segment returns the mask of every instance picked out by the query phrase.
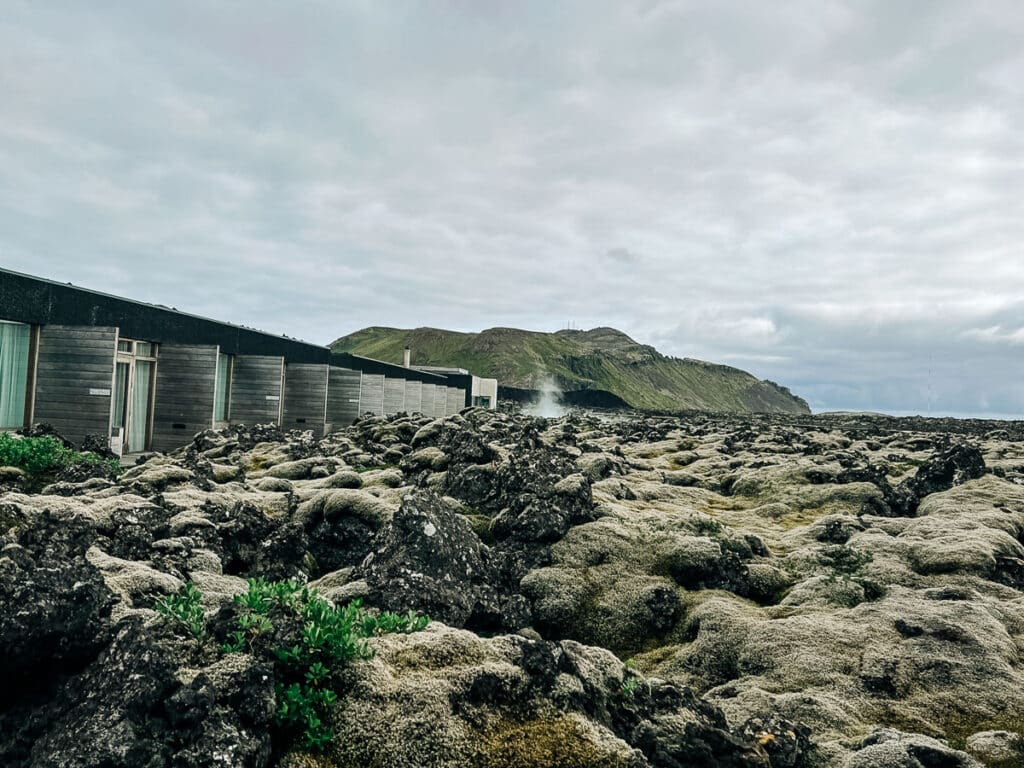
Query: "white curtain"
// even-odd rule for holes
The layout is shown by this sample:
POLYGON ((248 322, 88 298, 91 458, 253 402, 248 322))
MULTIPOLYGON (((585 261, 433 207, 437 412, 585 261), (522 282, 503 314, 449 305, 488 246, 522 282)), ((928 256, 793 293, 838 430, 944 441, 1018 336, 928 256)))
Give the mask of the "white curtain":
POLYGON ((135 361, 134 384, 129 420, 128 451, 133 452, 144 451, 146 447, 146 432, 148 423, 150 382, 152 367, 152 362, 135 361))
POLYGON ((0 322, 0 427, 24 427, 30 339, 30 329, 28 325, 5 322, 0 322))

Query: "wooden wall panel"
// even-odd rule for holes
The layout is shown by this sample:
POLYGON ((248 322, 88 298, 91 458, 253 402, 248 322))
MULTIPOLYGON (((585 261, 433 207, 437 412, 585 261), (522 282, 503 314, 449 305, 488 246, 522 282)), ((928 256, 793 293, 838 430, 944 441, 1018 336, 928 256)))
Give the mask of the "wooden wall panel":
POLYGON ((378 374, 368 374, 364 373, 361 378, 359 412, 360 416, 370 413, 374 415, 383 415, 384 375, 378 374))
POLYGON ((284 358, 273 356, 247 356, 241 355, 234 358, 231 386, 231 401, 230 423, 235 424, 253 424, 280 423, 281 404, 284 366, 284 358))
POLYGON ((62 436, 75 443, 80 443, 86 435, 99 435, 107 444, 110 433, 112 392, 118 328, 47 325, 41 328, 35 391, 34 423, 50 423, 62 436))
POLYGON ((361 372, 334 366, 330 366, 330 376, 328 389, 327 420, 332 429, 340 429, 350 425, 361 415, 359 405, 360 399, 361 372))
POLYGON ((285 388, 282 427, 286 429, 312 430, 315 436, 323 437, 326 420, 329 366, 312 364, 288 364, 285 368, 285 388))
POLYGON ((187 444, 195 434, 212 427, 215 395, 218 346, 164 344, 159 347, 153 415, 152 448, 158 451, 169 451, 187 444))

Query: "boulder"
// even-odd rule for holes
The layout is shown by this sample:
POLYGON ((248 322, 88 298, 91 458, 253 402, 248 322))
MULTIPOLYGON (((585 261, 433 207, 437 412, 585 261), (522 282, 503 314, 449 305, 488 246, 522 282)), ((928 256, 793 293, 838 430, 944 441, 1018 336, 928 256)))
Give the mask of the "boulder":
POLYGON ((377 541, 375 548, 358 568, 355 578, 364 580, 368 588, 367 600, 370 604, 392 611, 416 610, 449 624, 487 631, 505 627, 516 629, 529 623, 525 600, 520 595, 501 595, 493 585, 497 582, 489 548, 482 544, 467 520, 432 492, 417 491, 406 496, 377 541))
POLYGON ((918 734, 908 734, 892 728, 880 728, 861 741, 858 749, 846 759, 842 768, 933 768, 939 766, 943 768, 985 768, 982 764, 964 752, 952 749, 938 740, 918 734))

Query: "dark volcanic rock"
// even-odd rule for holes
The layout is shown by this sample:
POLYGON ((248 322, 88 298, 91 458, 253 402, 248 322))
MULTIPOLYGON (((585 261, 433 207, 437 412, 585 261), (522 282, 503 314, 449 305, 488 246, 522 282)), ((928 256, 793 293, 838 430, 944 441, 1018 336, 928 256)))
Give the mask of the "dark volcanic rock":
POLYGON ((81 675, 67 683, 56 698, 30 715, 27 730, 39 733, 28 755, 10 755, 5 765, 50 766, 56 768, 90 766, 117 768, 172 765, 190 768, 213 765, 266 766, 270 753, 270 727, 274 704, 272 671, 237 653, 185 677, 182 670, 197 665, 195 642, 176 635, 165 626, 146 628, 137 618, 123 622, 108 649, 81 675))
POLYGON ((815 751, 810 739, 810 730, 804 726, 792 722, 776 715, 772 715, 765 717, 756 717, 748 719, 740 729, 741 734, 762 746, 768 754, 772 768, 810 768, 815 765, 815 751))
POLYGON ((518 595, 502 595, 492 586, 496 581, 490 551, 480 540, 466 519, 454 511, 438 497, 432 493, 416 492, 406 497, 382 535, 376 550, 369 555, 357 571, 357 578, 364 579, 369 589, 368 603, 393 611, 417 610, 453 626, 492 631, 502 627, 516 629, 530 623, 525 599, 518 595))
POLYGON ((47 695, 62 678, 77 672, 92 660, 109 640, 111 607, 116 601, 97 569, 86 561, 85 552, 95 539, 95 531, 86 520, 43 512, 12 527, 0 540, 0 662, 0 712, 5 712, 3 731, 9 728, 8 711, 47 695))
POLYGON ((897 514, 911 516, 915 514, 922 498, 927 495, 944 491, 968 481, 983 476, 986 469, 983 456, 977 447, 962 442, 946 443, 916 473, 913 477, 903 482, 892 491, 889 501, 890 505, 897 514))
POLYGON ((220 537, 225 572, 233 575, 250 576, 262 576, 266 578, 289 578, 302 571, 304 556, 309 543, 303 525, 287 516, 272 516, 254 505, 240 501, 225 515, 214 513, 214 517, 220 537))
POLYGON ((770 766, 765 753, 754 741, 730 732, 721 711, 696 696, 690 689, 664 682, 653 680, 639 687, 630 699, 620 702, 613 712, 613 728, 626 742, 639 748, 652 766, 671 768, 687 768, 699 766, 720 766, 724 768, 749 768, 770 766), (680 729, 677 716, 681 710, 697 715, 680 729))

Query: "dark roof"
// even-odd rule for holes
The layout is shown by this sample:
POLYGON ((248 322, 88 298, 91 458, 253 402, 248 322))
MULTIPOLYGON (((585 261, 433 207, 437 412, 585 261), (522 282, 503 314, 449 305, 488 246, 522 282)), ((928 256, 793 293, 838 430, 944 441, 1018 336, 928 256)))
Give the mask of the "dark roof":
POLYGON ((381 374, 393 378, 400 378, 445 386, 453 385, 446 376, 419 370, 356 355, 349 353, 331 353, 330 360, 332 365, 352 369, 371 374, 381 374))
POLYGON ((284 357, 288 362, 328 364, 331 353, 327 347, 186 313, 164 306, 146 303, 0 268, 0 313, 5 319, 42 325, 46 324, 119 327, 122 336, 147 341, 170 343, 217 344, 227 354, 270 355, 284 357))

